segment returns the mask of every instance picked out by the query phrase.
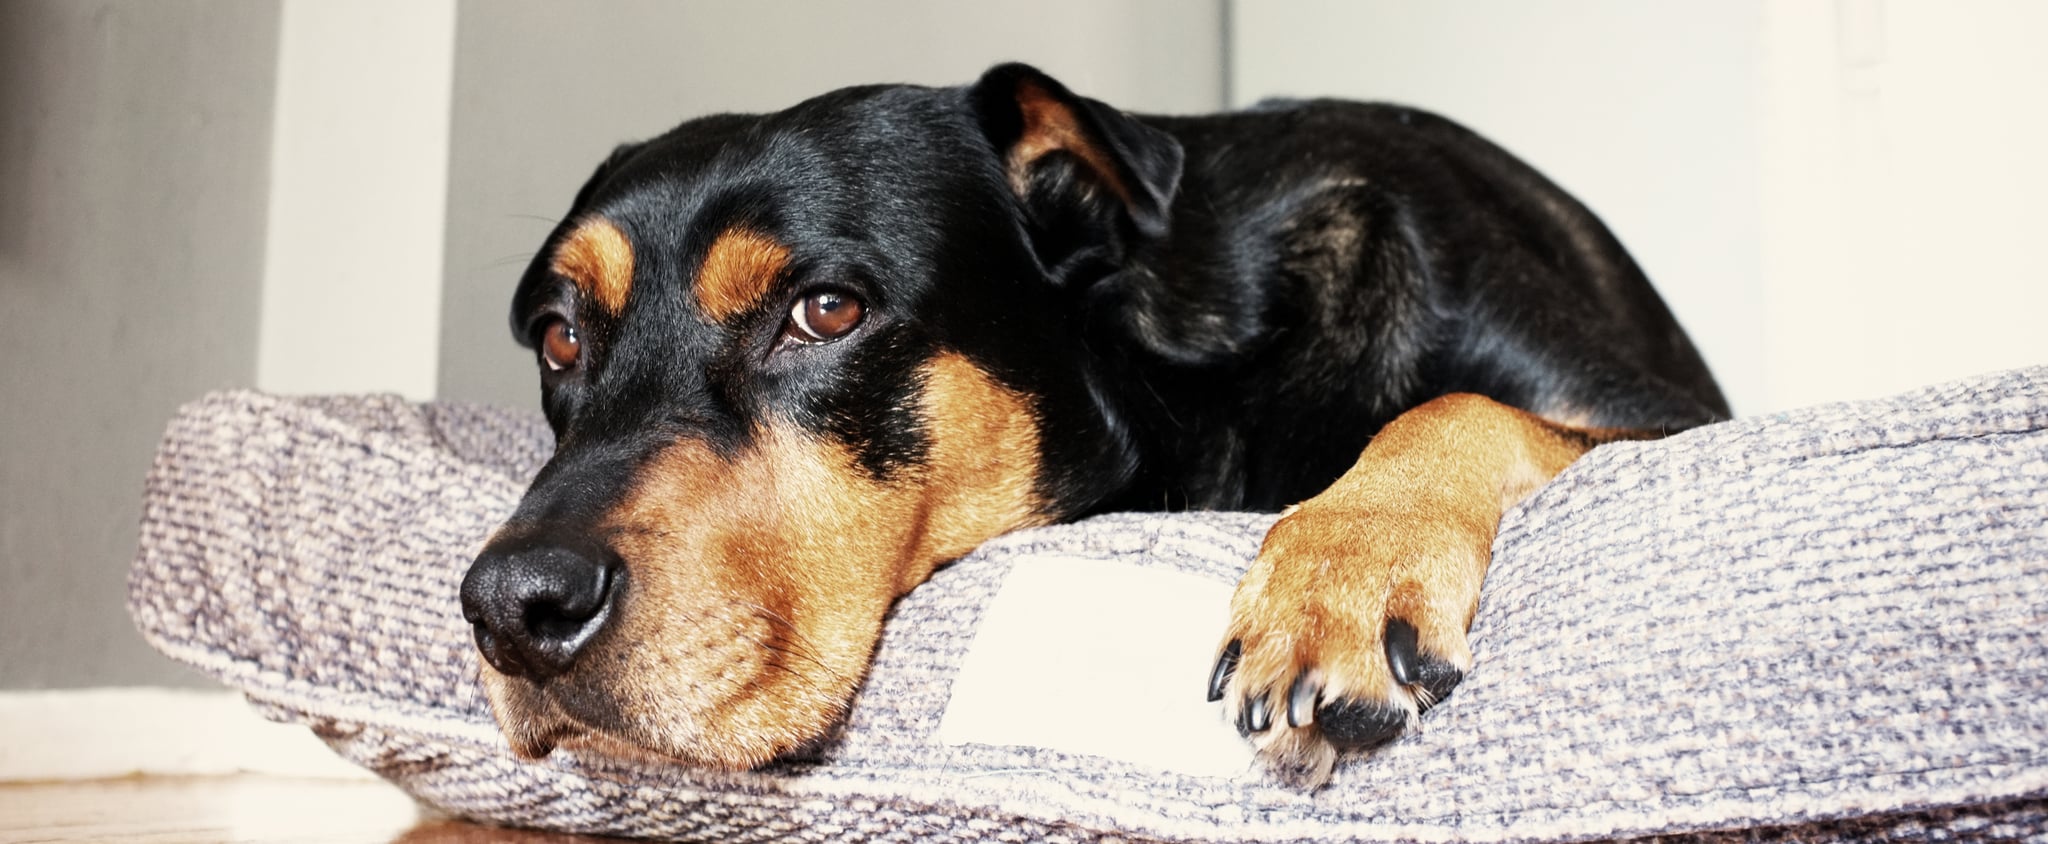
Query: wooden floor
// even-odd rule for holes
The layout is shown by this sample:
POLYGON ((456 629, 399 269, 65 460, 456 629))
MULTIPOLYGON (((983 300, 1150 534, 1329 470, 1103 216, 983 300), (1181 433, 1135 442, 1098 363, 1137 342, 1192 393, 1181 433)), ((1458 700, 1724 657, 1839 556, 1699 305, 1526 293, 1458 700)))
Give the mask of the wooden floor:
POLYGON ((369 781, 303 780, 242 776, 181 778, 149 777, 84 782, 0 784, 0 842, 149 842, 155 844, 214 842, 304 842, 308 844, 343 844, 397 842, 408 844, 480 844, 487 841, 514 844, 594 844, 608 839, 489 828, 424 816, 409 797, 387 784, 369 781))

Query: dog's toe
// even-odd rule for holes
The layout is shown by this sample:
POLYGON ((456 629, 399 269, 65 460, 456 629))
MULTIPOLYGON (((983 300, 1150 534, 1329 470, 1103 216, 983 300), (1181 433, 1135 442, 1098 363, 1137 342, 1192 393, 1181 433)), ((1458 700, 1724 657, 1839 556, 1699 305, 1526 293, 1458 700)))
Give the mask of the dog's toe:
POLYGON ((1476 596, 1476 579, 1456 576, 1461 558, 1486 550, 1455 530, 1402 530, 1403 543, 1373 541, 1392 524, 1413 526, 1359 512, 1334 512, 1306 505, 1277 522, 1233 600, 1231 628, 1208 677, 1208 699, 1224 701, 1231 721, 1254 744, 1272 772, 1287 782, 1312 787, 1327 780, 1339 751, 1371 748, 1394 740, 1429 707, 1447 696, 1463 677, 1471 655, 1463 634, 1476 596))
POLYGON ((1318 712, 1323 737, 1339 749, 1346 750, 1370 748, 1389 742, 1400 734, 1414 714, 1411 710, 1393 701, 1345 698, 1327 702, 1318 712))

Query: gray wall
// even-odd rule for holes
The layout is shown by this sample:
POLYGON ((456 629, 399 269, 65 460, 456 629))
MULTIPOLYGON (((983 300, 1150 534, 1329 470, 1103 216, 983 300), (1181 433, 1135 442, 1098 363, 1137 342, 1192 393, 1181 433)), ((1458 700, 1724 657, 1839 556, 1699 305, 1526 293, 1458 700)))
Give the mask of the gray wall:
POLYGON ((517 275, 589 172, 616 143, 658 134, 685 118, 713 112, 775 110, 834 87, 861 82, 965 83, 999 60, 1034 62, 1080 92, 1132 109, 1172 112, 1212 110, 1223 105, 1222 18, 1220 0, 1048 0, 1026 4, 886 0, 858 3, 812 3, 793 0, 608 4, 600 15, 583 5, 532 0, 464 0, 458 14, 439 395, 532 407, 538 399, 532 361, 509 337, 505 316, 517 275))
POLYGON ((136 636, 123 608, 125 572, 135 550, 140 483, 165 422, 177 404, 211 388, 249 384, 253 378, 278 7, 276 0, 0 1, 0 334, 0 665, 0 689, 195 682, 193 677, 152 652, 136 636))

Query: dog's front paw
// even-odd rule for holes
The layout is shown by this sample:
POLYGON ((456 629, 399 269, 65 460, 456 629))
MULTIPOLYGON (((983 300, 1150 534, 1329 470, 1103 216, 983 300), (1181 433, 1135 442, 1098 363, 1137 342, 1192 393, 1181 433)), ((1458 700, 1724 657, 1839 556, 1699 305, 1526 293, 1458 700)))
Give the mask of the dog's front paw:
POLYGON ((1277 775, 1294 784, 1313 788, 1328 779, 1338 751, 1375 746, 1389 741, 1456 686, 1473 663, 1466 637, 1484 575, 1494 526, 1483 517, 1414 500, 1390 506, 1372 499, 1326 493, 1288 512, 1270 529, 1257 559, 1238 586, 1232 601, 1229 628, 1209 681, 1209 699, 1226 701, 1227 713, 1277 775))

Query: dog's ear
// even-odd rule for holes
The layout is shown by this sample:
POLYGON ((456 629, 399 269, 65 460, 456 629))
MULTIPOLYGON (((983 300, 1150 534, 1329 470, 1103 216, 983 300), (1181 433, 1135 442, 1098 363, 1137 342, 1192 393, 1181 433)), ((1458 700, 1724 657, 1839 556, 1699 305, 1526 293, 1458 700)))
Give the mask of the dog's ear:
POLYGON ((1002 165, 1009 184, 1041 230, 1069 230, 1073 225, 1128 227, 1129 233, 1148 238, 1162 236, 1169 226, 1169 210, 1182 174, 1183 149, 1173 137, 1099 101, 1075 95, 1059 82, 1030 66, 1012 63, 993 67, 969 90, 973 108, 1002 165))

